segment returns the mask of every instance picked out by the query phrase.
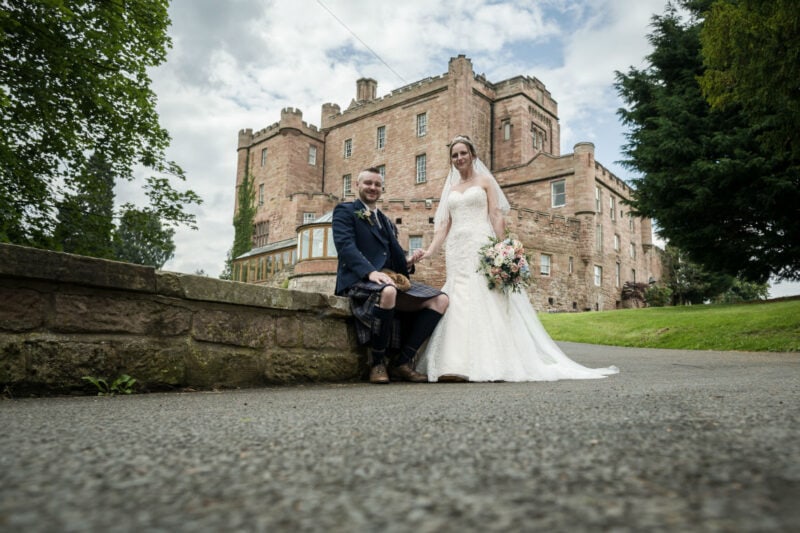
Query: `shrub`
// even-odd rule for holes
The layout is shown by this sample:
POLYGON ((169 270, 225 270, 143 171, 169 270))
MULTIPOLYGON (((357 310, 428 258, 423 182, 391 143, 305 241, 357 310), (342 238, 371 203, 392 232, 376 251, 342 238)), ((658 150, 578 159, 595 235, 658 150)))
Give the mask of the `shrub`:
POLYGON ((652 285, 645 290, 644 297, 648 306, 653 307, 661 307, 669 305, 671 301, 672 291, 669 287, 665 286, 652 285))

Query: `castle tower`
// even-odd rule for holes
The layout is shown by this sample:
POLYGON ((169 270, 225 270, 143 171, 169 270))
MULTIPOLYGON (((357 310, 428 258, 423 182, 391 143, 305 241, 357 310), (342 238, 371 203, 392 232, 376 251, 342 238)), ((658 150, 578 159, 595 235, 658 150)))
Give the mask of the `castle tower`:
MULTIPOLYGON (((472 83, 474 76, 471 60, 462 55, 450 59, 448 67, 448 77, 449 85, 448 89, 449 103, 449 131, 448 138, 452 139, 455 135, 464 134, 468 135, 475 140, 472 124, 473 111, 472 106, 472 83)), ((480 152, 489 147, 478 142, 480 152)))
POLYGON ((262 246, 279 241, 294 238, 296 227, 311 218, 320 217, 328 206, 319 205, 319 199, 313 200, 315 195, 322 196, 323 176, 324 138, 315 126, 310 126, 304 122, 301 109, 285 108, 281 112, 280 121, 254 134, 250 129, 239 132, 237 187, 241 184, 247 171, 253 181, 256 205, 254 247, 262 246))

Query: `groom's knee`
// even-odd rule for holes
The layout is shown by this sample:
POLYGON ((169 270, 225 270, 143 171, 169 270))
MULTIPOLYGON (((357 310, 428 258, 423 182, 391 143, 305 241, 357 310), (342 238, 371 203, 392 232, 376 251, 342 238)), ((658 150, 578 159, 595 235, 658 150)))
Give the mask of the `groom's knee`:
POLYGON ((394 308, 396 304, 397 292, 396 288, 390 285, 386 285, 381 291, 379 306, 386 309, 390 308, 394 308))

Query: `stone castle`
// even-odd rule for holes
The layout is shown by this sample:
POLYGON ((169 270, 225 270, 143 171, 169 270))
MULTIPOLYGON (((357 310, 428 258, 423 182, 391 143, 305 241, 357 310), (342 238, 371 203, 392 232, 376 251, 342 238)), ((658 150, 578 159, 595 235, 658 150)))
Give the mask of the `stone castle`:
MULTIPOLYGON (((284 108, 279 122, 257 132, 247 129, 238 133, 237 189, 247 173, 254 184, 256 210, 252 251, 233 259, 234 280, 332 293, 336 256, 330 229, 330 214, 337 202, 355 199, 357 174, 366 167, 378 167, 384 175, 384 193, 379 208, 397 224, 401 244, 409 250, 430 245, 433 233, 433 218, 450 164, 448 142, 457 134, 468 134, 475 142, 479 156, 493 172, 512 205, 506 224, 525 244, 534 271, 528 293, 539 311, 607 310, 623 307, 622 288, 626 282, 655 282, 661 277, 661 251, 653 245, 651 220, 632 216, 623 201, 631 196, 631 187, 596 161, 593 143, 577 143, 572 153, 561 155, 557 103, 539 79, 521 76, 494 83, 474 73, 470 59, 460 56, 450 59, 448 72, 404 86, 378 98, 376 80, 365 78, 357 80, 356 97, 344 111, 337 104, 323 103, 320 128, 304 123, 300 109, 284 108)), ((414 278, 438 287, 444 283, 444 255, 429 263, 418 265, 414 278)))

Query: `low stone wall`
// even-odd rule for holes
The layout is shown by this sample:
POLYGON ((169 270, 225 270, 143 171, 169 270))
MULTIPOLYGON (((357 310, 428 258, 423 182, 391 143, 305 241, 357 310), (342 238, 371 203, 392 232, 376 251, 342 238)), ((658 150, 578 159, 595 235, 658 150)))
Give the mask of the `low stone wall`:
POLYGON ((81 379, 85 375, 113 380, 125 373, 137 379, 141 390, 233 388, 305 382, 334 382, 358 379, 363 369, 363 354, 357 347, 347 300, 340 297, 267 287, 156 270, 148 267, 10 245, 0 244, 0 390, 13 395, 66 393, 96 390, 81 379))

